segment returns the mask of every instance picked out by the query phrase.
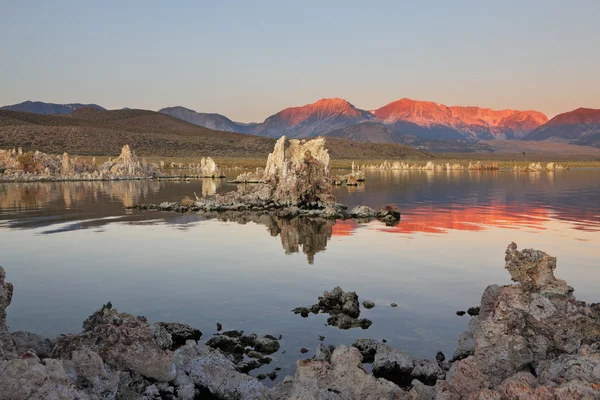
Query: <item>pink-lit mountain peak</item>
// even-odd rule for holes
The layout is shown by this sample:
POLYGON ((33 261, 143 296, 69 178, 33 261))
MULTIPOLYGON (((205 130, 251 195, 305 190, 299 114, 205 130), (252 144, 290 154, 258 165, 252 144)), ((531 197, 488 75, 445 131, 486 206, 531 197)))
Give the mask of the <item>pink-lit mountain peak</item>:
POLYGON ((447 106, 442 104, 426 101, 419 101, 403 98, 374 111, 374 115, 386 123, 394 123, 400 121, 405 121, 428 127, 439 125, 467 130, 471 127, 476 128, 492 128, 516 130, 519 136, 547 122, 548 118, 541 112, 528 110, 524 111, 508 109, 502 110, 495 110, 473 106, 447 106))
POLYGON ((287 108, 269 118, 277 117, 286 120, 292 126, 297 125, 309 119, 315 118, 321 120, 341 117, 361 119, 370 116, 370 113, 358 109, 346 100, 341 98, 323 98, 313 103, 302 106, 287 108))

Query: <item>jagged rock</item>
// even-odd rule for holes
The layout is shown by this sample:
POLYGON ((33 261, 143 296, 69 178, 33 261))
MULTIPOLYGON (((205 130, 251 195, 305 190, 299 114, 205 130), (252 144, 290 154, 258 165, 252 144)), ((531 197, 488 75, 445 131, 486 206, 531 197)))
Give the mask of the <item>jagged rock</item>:
MULTIPOLYGON (((554 371, 567 370, 568 360, 575 354, 593 354, 583 345, 600 342, 600 318, 590 306, 576 300, 566 282, 555 278, 553 272, 556 267, 556 259, 541 251, 529 249, 518 251, 515 244, 511 242, 506 251, 506 268, 518 284, 499 287, 495 285, 488 287, 483 294, 479 314, 471 319, 468 331, 461 335, 455 359, 447 375, 446 381, 438 382, 435 392, 453 398, 486 395, 512 397, 506 394, 507 388, 515 386, 514 381, 522 382, 517 374, 539 369, 536 380, 524 396, 537 396, 545 390, 556 396, 561 393, 554 383, 541 380, 545 369, 554 371), (535 388, 537 384, 550 385, 552 389, 535 388)), ((591 397, 600 396, 600 388, 593 387, 593 374, 582 373, 580 368, 574 375, 565 376, 561 391, 574 390, 568 395, 578 398, 585 397, 584 393, 594 393, 591 397)), ((582 366, 586 361, 579 360, 582 366)))
POLYGON ((319 201, 326 203, 335 201, 331 194, 332 190, 328 151, 325 147, 325 141, 322 137, 310 140, 302 140, 292 139, 287 150, 285 150, 286 136, 282 136, 277 142, 273 151, 268 157, 264 173, 265 182, 272 190, 272 199, 284 204, 294 205, 299 202, 306 203, 319 201))
POLYGON ((321 310, 325 312, 339 312, 347 315, 356 318, 360 315, 360 308, 357 294, 353 291, 344 292, 341 287, 337 286, 330 292, 325 291, 322 298, 319 298, 318 305, 321 310))
POLYGON ((330 362, 332 353, 335 349, 336 348, 332 345, 326 345, 322 343, 319 343, 315 354, 316 355, 312 358, 317 361, 323 361, 330 362))
POLYGON ((380 343, 377 347, 372 366, 374 375, 388 379, 405 386, 409 385, 413 378, 411 375, 414 367, 414 360, 405 352, 380 343))
POLYGON ((370 338, 358 338, 351 346, 358 349, 363 357, 362 360, 363 363, 369 363, 373 362, 378 347, 380 343, 370 338))
POLYGON ((58 337, 52 352, 53 357, 69 359, 74 351, 87 348, 99 354, 106 363, 118 369, 127 369, 156 380, 170 381, 175 375, 172 353, 162 348, 156 341, 153 333, 147 323, 129 314, 119 312, 106 305, 90 316, 84 323, 84 332, 77 335, 67 335, 58 337))
POLYGON ((168 322, 159 322, 157 324, 164 328, 171 337, 172 345, 173 346, 172 350, 184 345, 189 340, 193 340, 197 341, 201 339, 202 333, 201 331, 188 325, 179 323, 168 322))
POLYGON ((268 389, 256 379, 248 375, 238 372, 235 365, 220 352, 209 347, 189 340, 186 345, 175 351, 176 376, 174 380, 178 390, 178 397, 182 400, 191 400, 196 398, 196 387, 205 387, 214 395, 221 399, 242 400, 265 399, 269 398, 268 389))
POLYGON ((51 350, 54 344, 52 340, 40 336, 29 332, 21 331, 17 331, 10 334, 14 343, 17 354, 22 354, 27 351, 31 350, 41 359, 50 357, 51 350))
POLYGON ((297 362, 297 368, 295 376, 286 378, 280 385, 273 390, 273 398, 282 400, 317 399, 405 399, 406 394, 403 390, 391 382, 382 379, 378 379, 365 372, 360 362, 361 356, 358 350, 354 348, 349 349, 342 345, 335 349, 331 357, 331 362, 311 360, 301 360, 297 362))
POLYGON ((320 312, 328 313, 330 316, 327 321, 328 325, 336 326, 342 329, 349 329, 355 327, 359 327, 366 329, 373 323, 367 319, 357 319, 360 315, 360 305, 356 292, 345 292, 338 286, 330 292, 325 291, 322 297, 319 297, 317 304, 307 307, 298 307, 292 310, 295 314, 300 314, 304 317, 308 316, 309 312, 316 314, 320 312))
POLYGON ((42 363, 37 356, 32 353, 26 353, 23 358, 14 359, 7 361, 0 361, 0 400, 31 400, 54 399, 89 399, 88 395, 78 390, 71 382, 64 368, 63 364, 60 360, 52 359, 47 359, 42 363))
POLYGON ((16 349, 13 340, 8 331, 6 324, 6 309, 11 303, 13 292, 13 285, 10 283, 5 281, 6 275, 5 271, 0 265, 0 360, 5 359, 14 358, 16 355, 16 349))

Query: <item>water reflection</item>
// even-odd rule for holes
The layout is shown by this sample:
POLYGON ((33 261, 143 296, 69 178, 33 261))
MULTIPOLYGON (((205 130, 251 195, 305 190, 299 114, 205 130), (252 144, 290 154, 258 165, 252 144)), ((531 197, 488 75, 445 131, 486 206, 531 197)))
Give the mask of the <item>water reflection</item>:
MULTIPOLYGON (((367 181, 355 187, 337 187, 335 194, 339 201, 350 206, 365 204, 375 208, 385 204, 398 204, 403 212, 401 223, 393 228, 376 222, 370 223, 368 228, 387 233, 410 235, 419 233, 430 234, 447 234, 453 231, 483 231, 493 228, 544 232, 552 221, 566 222, 563 228, 588 232, 600 232, 600 188, 592 182, 600 181, 600 170, 577 170, 556 174, 535 174, 463 171, 367 171, 367 181)), ((117 222, 133 224, 163 224, 185 230, 192 224, 210 218, 241 224, 253 223, 264 226, 271 237, 279 236, 285 254, 303 252, 307 257, 308 263, 312 264, 317 253, 324 252, 331 237, 351 236, 359 226, 355 221, 332 221, 301 218, 286 220, 263 214, 234 213, 181 215, 170 213, 142 212, 124 213, 123 207, 139 203, 158 203, 164 201, 176 201, 194 193, 205 196, 236 188, 222 180, 205 179, 193 181, 160 181, 9 183, 0 185, 0 226, 12 229, 27 229, 45 227, 39 234, 50 234, 94 228, 101 233, 104 225, 117 222)))

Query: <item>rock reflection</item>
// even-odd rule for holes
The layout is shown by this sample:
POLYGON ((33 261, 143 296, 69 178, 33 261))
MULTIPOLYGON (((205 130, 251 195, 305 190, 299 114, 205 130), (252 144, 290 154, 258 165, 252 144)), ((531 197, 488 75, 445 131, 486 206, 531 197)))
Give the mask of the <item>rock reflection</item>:
POLYGON ((336 226, 336 221, 317 218, 298 217, 291 219, 285 219, 279 218, 271 214, 247 212, 222 212, 220 213, 205 213, 199 214, 209 218, 214 218, 226 222, 233 222, 241 224, 245 224, 250 222, 266 226, 269 232, 272 237, 280 236, 282 247, 287 255, 300 252, 306 254, 309 265, 314 263, 315 255, 319 252, 325 251, 327 243, 332 236, 334 224, 336 226))

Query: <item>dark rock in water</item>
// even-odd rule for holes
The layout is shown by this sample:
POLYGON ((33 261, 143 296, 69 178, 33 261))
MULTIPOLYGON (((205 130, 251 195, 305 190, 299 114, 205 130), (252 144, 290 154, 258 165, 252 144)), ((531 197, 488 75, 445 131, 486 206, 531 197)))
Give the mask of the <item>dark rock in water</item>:
POLYGON ((304 354, 308 352, 310 350, 306 348, 303 348, 299 351, 303 354, 304 354))
POLYGON ((185 345, 187 340, 192 340, 197 341, 201 339, 202 333, 201 331, 188 325, 179 323, 173 323, 159 322, 158 324, 162 326, 171 336, 173 344, 172 350, 185 345))
POLYGON ((463 316, 467 313, 464 311, 456 311, 456 315, 461 316, 463 316))
POLYGON ((368 329, 372 325, 372 321, 365 318, 363 319, 359 319, 351 317, 345 314, 335 314, 330 316, 327 320, 327 324, 331 326, 335 326, 341 329, 349 329, 357 327, 364 329, 368 329))
POLYGON ((327 325, 336 326, 342 329, 349 329, 355 327, 360 327, 364 329, 368 328, 373 323, 366 319, 357 319, 360 315, 360 304, 358 300, 358 295, 354 292, 345 292, 339 286, 334 288, 331 292, 324 292, 323 296, 319 297, 317 304, 307 307, 298 307, 292 310, 295 314, 299 314, 306 317, 310 311, 315 314, 322 312, 331 314, 327 321, 327 325))
POLYGON ((258 359, 258 362, 263 365, 269 364, 273 361, 272 360, 271 358, 267 356, 263 356, 258 359))
POLYGON ((319 339, 320 341, 324 341, 325 337, 326 336, 319 335, 319 339))
POLYGON ((387 340, 386 339, 382 339, 383 344, 384 343, 387 343, 387 340))
POLYGON ((260 374, 256 376, 256 379, 261 380, 263 380, 267 378, 268 377, 264 374, 260 374))
POLYGON ((475 316, 479 315, 480 311, 480 307, 470 307, 467 311, 467 313, 471 316, 475 316))
POLYGON ((246 349, 246 355, 250 358, 255 358, 257 359, 262 357, 263 356, 262 353, 258 352, 258 351, 246 349))
POLYGON ((245 347, 237 340, 228 336, 222 335, 215 335, 205 343, 210 347, 221 350, 226 353, 240 354, 244 354, 245 347))
POLYGON ((396 224, 400 221, 401 213, 399 207, 391 205, 387 205, 379 210, 375 215, 375 217, 385 223, 386 225, 391 226, 396 224))
POLYGON ((409 386, 415 378, 428 385, 434 385, 437 379, 444 379, 445 373, 436 361, 419 359, 414 359, 405 352, 385 345, 378 345, 372 366, 374 376, 381 377, 390 380, 402 387, 409 386))
POLYGON ((217 323, 217 330, 219 333, 222 329, 222 324, 218 322, 217 323))
POLYGON ((324 292, 323 298, 319 299, 318 305, 320 309, 326 312, 336 311, 347 315, 356 319, 360 314, 360 308, 357 294, 354 292, 344 292, 339 286, 334 288, 331 292, 324 292))
POLYGON ((280 371, 281 369, 281 367, 277 367, 273 369, 276 371, 280 371))
POLYGON ((222 335, 232 338, 238 338, 242 337, 243 333, 243 331, 231 330, 232 331, 227 331, 222 333, 222 335))
POLYGON ((396 303, 391 303, 391 305, 390 306, 394 308, 398 306, 396 303))
POLYGON ((247 373, 250 371, 261 367, 262 364, 258 361, 254 360, 251 360, 250 362, 237 364, 239 370, 243 373, 247 373))
POLYGON ((273 339, 266 337, 261 338, 256 338, 254 345, 254 350, 255 350, 264 354, 270 354, 274 353, 279 350, 280 345, 277 339, 273 339))
POLYGON ((371 301, 367 300, 363 301, 363 306, 367 309, 373 309, 371 308, 375 307, 375 303, 371 301))
POLYGON ((275 380, 277 377, 277 373, 273 371, 274 372, 272 372, 268 374, 267 375, 271 381, 275 380))
POLYGON ((435 358, 439 363, 444 362, 446 358, 443 352, 439 351, 436 354, 435 358))
POLYGON ((351 346, 357 348, 360 352, 362 356, 362 362, 369 363, 373 362, 379 343, 373 339, 367 338, 358 338, 351 346))

